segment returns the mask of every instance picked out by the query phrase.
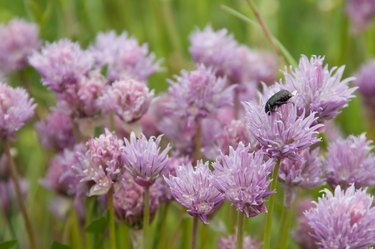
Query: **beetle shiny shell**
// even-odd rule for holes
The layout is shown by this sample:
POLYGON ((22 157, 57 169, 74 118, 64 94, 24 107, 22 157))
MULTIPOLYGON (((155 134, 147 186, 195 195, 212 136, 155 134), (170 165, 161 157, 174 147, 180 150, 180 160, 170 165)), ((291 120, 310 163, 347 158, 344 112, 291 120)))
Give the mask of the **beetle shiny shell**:
POLYGON ((274 112, 276 107, 278 107, 284 104, 293 96, 289 91, 285 90, 280 90, 280 91, 276 93, 268 99, 268 100, 265 105, 265 112, 269 115, 272 113, 270 112, 274 112))

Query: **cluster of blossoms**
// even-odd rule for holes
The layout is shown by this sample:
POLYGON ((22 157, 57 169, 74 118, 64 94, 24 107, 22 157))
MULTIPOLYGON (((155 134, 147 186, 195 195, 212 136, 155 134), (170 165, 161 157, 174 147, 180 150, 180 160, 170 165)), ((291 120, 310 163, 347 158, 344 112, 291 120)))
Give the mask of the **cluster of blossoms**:
MULTIPOLYGON (((309 58, 302 56, 296 68, 290 67, 284 71, 284 79, 271 85, 276 79, 278 63, 272 54, 251 49, 238 43, 226 29, 215 31, 210 27, 194 31, 190 38, 190 53, 195 65, 191 71, 183 70, 170 81, 169 91, 157 97, 147 84, 150 76, 161 69, 160 62, 145 44, 141 44, 125 32, 119 35, 112 31, 98 34, 95 41, 86 49, 67 39, 45 44, 38 51, 39 43, 36 26, 18 20, 0 28, 0 35, 5 41, 0 48, 14 54, 11 59, 0 57, 0 71, 7 73, 20 70, 28 63, 41 75, 42 82, 56 97, 56 104, 47 117, 36 124, 40 142, 43 146, 56 152, 41 184, 61 196, 73 198, 84 219, 83 203, 87 195, 112 204, 118 221, 123 222, 136 229, 146 225, 142 219, 148 215, 143 208, 150 205, 151 222, 161 203, 175 200, 184 206, 189 214, 206 222, 226 200, 247 217, 267 213, 266 203, 276 192, 271 182, 279 180, 283 183, 286 208, 294 204, 297 187, 312 189, 327 183, 335 189, 334 194, 325 189, 326 195, 317 202, 314 207, 308 206, 300 219, 300 228, 296 234, 298 242, 309 248, 364 248, 375 244, 374 210, 371 197, 359 188, 375 185, 375 177, 373 147, 364 134, 343 139, 326 125, 348 105, 356 88, 348 86, 355 78, 343 78, 344 67, 328 68, 323 57, 313 56, 309 58), (292 96, 289 100, 269 103, 270 98, 282 90, 287 90, 292 96), (317 135, 326 131, 329 143, 325 159, 319 144, 321 140, 317 135), (93 127, 105 131, 95 138, 93 127), (265 112, 266 103, 273 105, 270 112, 265 112), (256 94, 261 82, 263 86, 263 92, 256 94), (21 37, 12 34, 22 32, 25 36, 21 37), (278 173, 272 180, 271 172, 278 173), (172 157, 167 155, 173 149, 172 157)), ((36 106, 25 90, 0 83, 0 137, 6 140, 13 139, 16 133, 33 115, 36 106)), ((360 71, 357 84, 368 105, 372 105, 371 66, 360 71)), ((219 240, 218 248, 234 249, 236 242, 234 236, 219 240)), ((259 248, 259 244, 245 235, 243 248, 259 248)), ((1 180, 8 172, 1 167, 9 163, 1 157, 0 164, 1 180)), ((3 192, 10 191, 0 180, 0 197, 7 204, 3 192)))

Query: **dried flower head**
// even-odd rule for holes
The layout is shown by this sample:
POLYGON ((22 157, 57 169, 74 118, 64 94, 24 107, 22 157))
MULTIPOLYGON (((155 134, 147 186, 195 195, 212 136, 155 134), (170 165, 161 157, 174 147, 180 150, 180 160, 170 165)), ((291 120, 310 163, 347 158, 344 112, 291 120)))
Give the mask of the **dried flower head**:
POLYGON ((46 148, 50 149, 54 149, 60 151, 66 148, 71 148, 75 144, 75 140, 73 134, 73 126, 72 121, 70 117, 66 112, 56 109, 51 112, 46 119, 40 121, 36 124, 36 128, 38 132, 39 138, 40 143, 46 148))
POLYGON ((108 65, 108 75, 111 80, 120 80, 121 78, 130 76, 140 81, 145 81, 154 73, 161 70, 160 61, 157 61, 154 54, 149 52, 147 44, 140 45, 134 37, 131 37, 125 32, 117 36, 113 30, 105 33, 99 33, 94 44, 90 48, 96 62, 99 66, 108 65))
POLYGON ((13 19, 5 25, 0 25, 0 71, 4 73, 11 73, 23 69, 27 65, 27 61, 28 57, 32 54, 34 50, 38 49, 40 43, 38 36, 38 27, 33 23, 27 22, 21 19, 13 19))
POLYGON ((223 196, 216 188, 213 183, 213 176, 210 170, 207 162, 198 161, 195 168, 190 164, 179 166, 176 170, 176 176, 169 175, 169 177, 164 177, 171 190, 173 197, 182 205, 186 208, 189 214, 195 217, 199 217, 204 223, 208 224, 207 216, 213 213, 220 205, 224 200, 223 196))
POLYGON ((64 39, 50 44, 46 44, 42 49, 41 52, 35 52, 29 59, 29 63, 41 74, 44 84, 52 91, 58 93, 62 93, 74 87, 82 76, 87 74, 93 67, 93 58, 89 53, 82 50, 79 44, 66 39, 64 39))
POLYGON ((98 138, 93 138, 87 142, 87 149, 86 158, 88 163, 86 164, 87 168, 83 172, 84 176, 81 181, 93 181, 94 185, 91 187, 89 195, 102 195, 108 192, 113 185, 113 183, 118 181, 123 169, 122 151, 124 147, 124 144, 122 140, 118 138, 115 134, 105 130, 105 133, 100 135, 98 138))
POLYGON ((168 160, 168 153, 170 149, 169 145, 162 151, 160 151, 160 144, 162 136, 156 138, 151 136, 148 140, 143 134, 137 139, 134 131, 130 135, 130 140, 125 139, 125 146, 122 150, 122 155, 124 162, 125 167, 134 178, 136 183, 142 186, 147 187, 151 186, 157 178, 161 173, 167 164, 168 160))
POLYGON ((202 65, 199 65, 196 70, 190 72, 182 71, 180 75, 175 77, 175 81, 170 81, 169 93, 174 99, 174 110, 175 114, 184 118, 187 122, 190 125, 197 120, 207 117, 212 112, 219 108, 227 106, 231 106, 232 102, 231 94, 233 88, 229 87, 225 89, 225 80, 221 78, 216 77, 213 70, 209 69, 202 65))
POLYGON ((18 88, 13 88, 9 86, 4 83, 0 82, 0 137, 4 139, 14 138, 15 134, 26 122, 32 118, 36 106, 34 103, 33 99, 31 99, 25 89, 17 87, 18 88))
POLYGON ((98 103, 101 108, 103 113, 107 114, 112 113, 116 114, 119 118, 128 123, 136 121, 140 119, 147 111, 150 105, 154 92, 149 90, 149 88, 145 84, 130 78, 126 80, 115 81, 112 85, 108 87, 106 91, 103 95, 98 101, 98 103))
POLYGON ((330 144, 329 143, 327 158, 325 164, 325 168, 327 181, 334 189, 338 184, 344 189, 353 184, 354 184, 356 188, 375 185, 375 156, 372 152, 373 146, 371 140, 367 140, 364 133, 359 136, 352 135, 345 139, 339 139, 330 144))
MULTIPOLYGON (((293 103, 288 103, 281 106, 269 115, 264 110, 265 103, 272 94, 268 93, 261 95, 262 99, 259 104, 255 102, 245 102, 245 113, 249 129, 253 136, 255 137, 263 151, 270 157, 279 159, 286 158, 296 158, 299 156, 299 152, 320 141, 317 137, 318 129, 323 126, 320 124, 315 124, 316 119, 315 113, 298 115, 298 107, 293 103)), ((273 89, 277 92, 277 88, 273 89)))
POLYGON ((312 230, 311 234, 319 248, 326 249, 330 249, 335 248, 339 249, 350 248, 358 248, 365 249, 375 245, 375 207, 373 207, 373 197, 366 193, 366 190, 355 190, 354 186, 349 187, 346 191, 342 190, 338 185, 333 194, 328 189, 324 190, 324 196, 318 200, 315 207, 305 212, 305 215, 312 230))
POLYGON ((338 68, 336 67, 329 69, 327 64, 324 67, 324 58, 322 57, 312 56, 310 60, 305 56, 301 56, 298 67, 294 69, 291 67, 289 72, 285 72, 285 88, 291 92, 295 92, 294 102, 299 108, 299 113, 304 112, 307 117, 313 112, 318 119, 318 122, 321 122, 332 119, 338 115, 343 108, 347 106, 350 99, 354 97, 353 93, 357 88, 350 88, 349 83, 353 81, 354 77, 342 79, 344 71, 344 66, 338 68))
POLYGON ((267 212, 265 204, 265 199, 272 194, 272 191, 267 190, 271 181, 268 177, 271 173, 274 164, 273 160, 269 159, 265 161, 264 154, 260 151, 253 153, 249 153, 247 148, 241 142, 235 150, 231 146, 229 150, 229 155, 223 155, 213 164, 214 172, 214 183, 217 189, 236 207, 238 211, 243 212, 248 217, 256 216, 258 214, 267 212))

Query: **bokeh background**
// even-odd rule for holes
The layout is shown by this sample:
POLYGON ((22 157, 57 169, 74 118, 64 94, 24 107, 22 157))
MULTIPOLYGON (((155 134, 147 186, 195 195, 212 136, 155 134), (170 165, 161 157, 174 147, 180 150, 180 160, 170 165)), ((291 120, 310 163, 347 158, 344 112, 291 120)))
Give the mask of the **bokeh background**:
MULTIPOLYGON (((227 28, 238 41, 250 47, 272 50, 259 26, 240 18, 240 14, 255 21, 250 8, 245 0, 0 0, 0 22, 4 23, 15 17, 20 17, 39 24, 41 40, 52 41, 65 37, 80 42, 84 48, 91 42, 99 31, 114 30, 120 32, 125 31, 134 36, 142 43, 147 42, 150 48, 163 62, 164 72, 154 74, 150 80, 150 86, 158 92, 165 90, 168 85, 166 80, 183 68, 192 68, 192 62, 188 52, 190 34, 197 27, 202 28, 209 24, 216 28, 227 28)), ((364 63, 373 57, 375 52, 375 27, 373 23, 359 34, 353 34, 349 20, 345 13, 346 1, 340 0, 257 0, 256 4, 272 34, 279 40, 294 59, 298 60, 301 54, 309 55, 323 55, 330 66, 346 65, 345 76, 353 74, 364 63)), ((48 248, 53 240, 58 240, 61 236, 63 224, 48 211, 54 194, 40 185, 39 181, 44 175, 50 155, 39 145, 33 122, 19 132, 14 146, 19 170, 29 181, 29 187, 27 199, 27 207, 38 236, 44 248, 48 248)), ((336 120, 344 134, 359 134, 365 130, 370 138, 374 138, 374 126, 367 120, 360 96, 357 96, 336 120)), ((40 78, 32 68, 25 70, 31 87, 31 94, 40 106, 46 108, 54 103, 54 98, 40 82, 40 78)), ((211 234, 206 248, 214 248, 218 236, 225 231, 220 220, 213 220, 206 232, 211 234)), ((247 220, 247 229, 256 237, 261 237, 262 225, 264 216, 262 215, 254 219, 247 220)), ((12 220, 18 238, 24 239, 23 223, 19 214, 14 214, 12 220)), ((0 240, 10 239, 9 231, 5 230, 4 219, 0 219, 0 240)), ((19 75, 9 75, 8 82, 14 86, 21 85, 19 75)), ((179 214, 177 208, 167 224, 173 229, 179 214)), ((167 248, 178 248, 178 242, 167 248)), ((289 248, 298 248, 292 242, 289 248)), ((317 190, 312 195, 319 196, 317 190)), ((283 203, 279 199, 278 206, 283 203)))

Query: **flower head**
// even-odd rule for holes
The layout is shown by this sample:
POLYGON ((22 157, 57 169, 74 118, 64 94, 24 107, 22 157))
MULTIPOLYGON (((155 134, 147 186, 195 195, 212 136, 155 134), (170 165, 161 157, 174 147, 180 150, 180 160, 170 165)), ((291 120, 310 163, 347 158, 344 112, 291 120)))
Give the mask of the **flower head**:
POLYGON ((361 67, 360 69, 356 74, 356 79, 355 83, 358 88, 358 90, 363 97, 364 102, 373 116, 375 116, 375 112, 373 111, 375 108, 375 76, 373 73, 375 69, 375 60, 372 60, 366 64, 361 67))
POLYGON ((300 248, 307 249, 318 249, 318 246, 316 245, 314 240, 311 235, 312 232, 312 228, 308 225, 308 220, 304 214, 304 213, 312 208, 314 208, 314 202, 310 199, 306 199, 301 201, 298 205, 297 210, 298 226, 297 230, 293 231, 293 237, 300 247, 300 248))
POLYGON ((322 158, 319 154, 320 152, 319 148, 312 150, 305 150, 301 152, 299 158, 295 160, 287 159, 282 160, 280 165, 279 178, 284 184, 285 189, 284 198, 285 204, 288 208, 293 200, 294 201, 296 187, 309 188, 314 188, 319 186, 324 183, 323 179, 322 158))
POLYGON ((371 21, 375 16, 375 4, 373 1, 369 0, 348 0, 347 2, 347 6, 346 10, 347 14, 351 20, 353 26, 352 29, 354 33, 358 33, 362 31, 371 21))
POLYGON ((58 150, 62 150, 66 148, 71 148, 75 144, 75 140, 73 134, 73 126, 72 121, 69 115, 63 111, 57 110, 52 111, 48 117, 44 120, 40 121, 36 124, 36 128, 38 132, 39 138, 40 143, 46 148, 58 150))
POLYGON ((205 29, 201 30, 198 29, 191 34, 190 39, 191 45, 189 50, 194 62, 203 64, 214 69, 217 76, 226 77, 232 83, 244 83, 250 81, 256 82, 258 83, 263 81, 268 83, 273 81, 275 79, 277 72, 277 60, 273 55, 262 51, 252 50, 245 46, 238 44, 230 33, 226 29, 214 30, 209 25, 205 29))
POLYGON ((353 93, 357 88, 350 88, 349 83, 355 79, 351 78, 342 79, 345 66, 337 68, 336 66, 329 70, 328 65, 324 65, 324 58, 315 56, 309 59, 305 56, 302 56, 296 69, 290 68, 290 72, 285 72, 285 88, 291 92, 295 92, 294 101, 299 108, 300 113, 305 112, 306 117, 307 116, 314 112, 319 122, 332 119, 337 116, 344 107, 346 107, 350 99, 354 97, 353 93))
POLYGON ((113 183, 118 181, 123 169, 122 151, 124 147, 123 141, 114 134, 105 129, 105 133, 100 135, 98 138, 94 138, 88 141, 87 144, 86 161, 87 159, 86 169, 83 170, 84 178, 83 176, 82 181, 93 181, 94 183, 90 190, 90 195, 102 195, 108 192, 111 187, 112 187, 113 183))
POLYGON ((108 65, 108 75, 111 80, 118 80, 124 77, 130 76, 140 81, 147 81, 148 77, 161 69, 160 65, 160 61, 157 61, 154 54, 149 52, 147 44, 140 45, 134 37, 131 37, 125 32, 117 36, 113 30, 105 33, 99 33, 94 44, 90 48, 97 64, 101 66, 104 65, 108 65))
POLYGON ((10 73, 19 70, 23 69, 27 64, 27 60, 28 56, 32 54, 34 50, 38 49, 40 43, 38 36, 38 27, 34 23, 30 23, 25 21, 21 19, 12 19, 8 24, 4 25, 0 25, 0 71, 6 73, 10 73))
POLYGON ((49 166, 46 175, 40 182, 46 188, 56 192, 57 193, 64 195, 68 195, 68 187, 64 182, 60 182, 60 178, 63 173, 62 162, 63 164, 64 158, 63 154, 58 154, 50 161, 49 166))
POLYGON ((217 31, 213 30, 211 26, 208 26, 203 30, 196 29, 191 35, 190 38, 191 45, 189 50, 194 62, 203 64, 209 67, 214 67, 218 75, 223 76, 231 74, 231 69, 229 66, 232 61, 236 60, 235 56, 233 53, 238 46, 232 35, 227 32, 229 31, 225 29, 221 29, 217 31))
POLYGON ((327 182, 334 188, 338 185, 345 189, 347 187, 354 184, 356 188, 375 185, 375 156, 372 152, 373 147, 372 145, 372 141, 366 139, 366 134, 362 134, 357 137, 352 135, 345 139, 339 139, 329 145, 327 158, 325 164, 327 182))
POLYGON ((366 190, 355 190, 354 186, 349 187, 346 191, 342 190, 338 185, 333 194, 328 189, 324 190, 325 195, 317 201, 316 207, 305 212, 305 215, 312 230, 311 234, 319 248, 326 249, 330 249, 359 248, 364 249, 375 245, 375 207, 373 207, 373 197, 366 193, 366 190))
POLYGON ((160 143, 162 136, 156 138, 152 137, 148 139, 142 134, 140 138, 136 138, 134 131, 130 135, 130 140, 125 139, 125 146, 122 150, 122 154, 124 162, 126 168, 129 172, 134 178, 136 183, 142 186, 148 187, 151 186, 163 170, 167 164, 168 160, 168 153, 170 149, 169 145, 162 151, 160 153, 160 143))
POLYGON ((82 178, 87 176, 85 174, 87 169, 89 166, 88 164, 89 162, 86 156, 86 147, 82 144, 77 144, 71 149, 65 149, 59 157, 59 162, 61 169, 62 173, 59 179, 59 183, 65 186, 69 195, 73 195, 81 198, 87 194, 88 190, 88 185, 95 185, 95 181, 89 180, 89 184, 87 184, 87 181, 81 182, 82 178))
POLYGON ((262 152, 249 153, 247 148, 241 142, 235 151, 231 146, 228 155, 223 155, 213 164, 214 172, 214 183, 217 189, 236 207, 238 211, 245 213, 247 217, 255 216, 261 213, 267 212, 265 205, 265 198, 271 195, 272 191, 267 190, 271 181, 267 178, 271 174, 274 163, 270 158, 266 162, 262 153, 262 152))
POLYGON ((106 91, 103 95, 98 101, 98 103, 101 108, 103 113, 114 113, 120 118, 124 121, 128 123, 136 121, 142 117, 147 111, 150 105, 152 98, 154 94, 145 84, 130 78, 126 80, 115 81, 112 85, 108 87, 106 91))
POLYGON ((210 170, 207 162, 198 161, 195 168, 190 164, 179 166, 176 170, 176 176, 169 175, 169 177, 164 177, 171 190, 173 197, 182 205, 186 208, 188 213, 193 216, 198 217, 205 223, 208 223, 207 216, 213 213, 217 209, 224 199, 223 195, 216 189, 213 182, 214 178, 210 170))
MULTIPOLYGON (((144 193, 145 189, 141 186, 134 182, 133 178, 126 172, 122 176, 116 189, 113 196, 113 202, 115 210, 116 215, 119 220, 123 221, 133 228, 139 229, 143 227, 144 205, 144 193)), ((150 187, 150 217, 152 221, 160 204, 160 200, 162 193, 157 185, 161 182, 157 182, 150 187)))
POLYGON ((226 106, 230 106, 232 102, 231 95, 232 87, 226 88, 224 79, 216 77, 213 70, 209 69, 202 65, 199 65, 197 69, 190 72, 182 71, 180 76, 176 76, 176 81, 170 81, 171 85, 169 89, 170 95, 174 98, 175 102, 174 110, 176 115, 186 118, 188 124, 192 124, 196 120, 207 117, 212 112, 219 108, 226 106))
POLYGON ((296 158, 299 156, 299 152, 320 141, 317 137, 318 132, 317 130, 323 125, 315 124, 316 118, 315 113, 298 115, 298 110, 296 105, 292 103, 288 103, 281 106, 274 112, 272 112, 269 116, 264 110, 265 101, 272 95, 265 94, 260 104, 253 102, 245 102, 245 109, 248 127, 253 136, 255 137, 263 151, 270 157, 279 159, 286 158, 296 158))
MULTIPOLYGON (((237 240, 236 235, 232 235, 225 237, 221 237, 218 242, 218 246, 217 249, 235 249, 236 247, 237 240)), ((249 236, 244 236, 243 241, 243 248, 246 249, 259 249, 261 248, 258 241, 257 241, 253 239, 249 236)))
POLYGON ((15 134, 26 122, 32 118, 36 106, 34 103, 33 99, 30 98, 28 93, 22 88, 13 88, 5 84, 0 82, 0 137, 5 138, 13 138, 15 134))
POLYGON ((83 51, 78 43, 75 43, 66 39, 64 39, 53 43, 47 44, 42 48, 41 52, 36 52, 29 58, 29 62, 41 75, 44 83, 52 92, 61 93, 68 90, 76 84, 82 76, 86 75, 93 67, 93 57, 87 52, 83 51))
POLYGON ((225 126, 224 126, 223 130, 218 139, 218 144, 222 153, 227 154, 229 153, 229 148, 231 145, 235 150, 240 142, 241 142, 246 145, 250 145, 252 149, 255 149, 257 145, 255 138, 252 136, 245 123, 243 120, 232 120, 230 123, 225 126))

